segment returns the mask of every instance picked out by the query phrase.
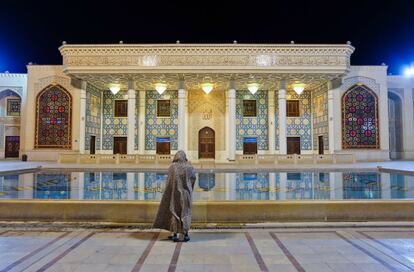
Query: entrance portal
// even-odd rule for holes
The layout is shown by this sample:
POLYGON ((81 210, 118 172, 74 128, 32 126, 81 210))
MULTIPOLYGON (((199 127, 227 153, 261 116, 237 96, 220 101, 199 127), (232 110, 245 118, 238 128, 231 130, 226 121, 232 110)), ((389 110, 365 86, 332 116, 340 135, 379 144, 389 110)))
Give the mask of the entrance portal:
POLYGON ((199 132, 199 159, 214 159, 215 157, 215 131, 212 129, 208 127, 203 127, 199 132))
POLYGON ((287 154, 299 154, 301 153, 300 144, 300 137, 287 137, 287 154))
POLYGON ((127 154, 127 137, 114 137, 114 141, 113 152, 115 154, 127 154))

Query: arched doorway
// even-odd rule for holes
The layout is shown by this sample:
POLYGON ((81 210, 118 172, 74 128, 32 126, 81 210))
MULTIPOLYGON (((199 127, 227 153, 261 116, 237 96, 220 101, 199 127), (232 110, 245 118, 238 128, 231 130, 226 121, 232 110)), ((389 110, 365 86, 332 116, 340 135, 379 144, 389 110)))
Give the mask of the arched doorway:
POLYGON ((13 90, 9 89, 0 90, 0 158, 15 158, 19 157, 20 141, 20 122, 21 100, 20 94, 13 90))
POLYGON ((203 127, 199 132, 199 159, 214 159, 215 157, 215 131, 209 127, 203 127))
POLYGON ((402 130, 403 126, 402 119, 402 103, 401 98, 397 95, 389 91, 388 96, 388 100, 389 122, 389 139, 390 159, 400 159, 403 149, 402 130))

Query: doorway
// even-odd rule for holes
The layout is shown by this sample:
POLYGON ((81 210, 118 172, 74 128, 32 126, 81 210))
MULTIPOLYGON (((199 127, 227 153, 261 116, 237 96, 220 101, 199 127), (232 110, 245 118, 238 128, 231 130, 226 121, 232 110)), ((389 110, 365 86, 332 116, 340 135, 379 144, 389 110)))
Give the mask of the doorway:
POLYGON ((389 123, 389 141, 390 159, 394 160, 402 158, 403 146, 403 132, 402 109, 402 101, 400 97, 396 94, 389 92, 388 95, 388 101, 389 123))
POLYGON ((114 143, 113 150, 113 154, 127 154, 127 137, 114 137, 114 143))
POLYGON ((169 155, 171 152, 170 137, 157 137, 156 140, 156 154, 165 155, 169 155))
POLYGON ((19 157, 20 138, 19 136, 6 136, 5 139, 5 158, 15 158, 19 157))
POLYGON ((96 136, 90 136, 90 154, 93 154, 91 155, 95 154, 96 146, 96 136))
POLYGON ((300 137, 287 137, 287 154, 301 154, 300 141, 300 137))
POLYGON ((199 132, 199 159, 215 159, 215 131, 212 129, 208 127, 203 127, 199 132))
POLYGON ((318 136, 318 150, 319 150, 318 154, 320 155, 324 154, 324 141, 323 136, 318 136))
POLYGON ((243 142, 243 154, 246 155, 253 155, 257 154, 257 138, 255 137, 244 137, 243 142))

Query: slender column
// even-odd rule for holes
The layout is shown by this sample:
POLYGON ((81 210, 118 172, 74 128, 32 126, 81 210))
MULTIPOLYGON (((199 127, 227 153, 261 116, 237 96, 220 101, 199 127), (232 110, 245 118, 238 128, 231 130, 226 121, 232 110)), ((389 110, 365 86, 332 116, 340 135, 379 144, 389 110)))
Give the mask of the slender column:
POLYGON ((235 159, 236 145, 236 92, 235 83, 232 79, 232 81, 230 81, 230 87, 227 94, 228 104, 228 126, 227 130, 228 144, 228 160, 230 161, 234 161, 235 159))
POLYGON ((280 83, 280 88, 278 93, 279 113, 279 121, 278 119, 279 125, 279 150, 280 154, 285 154, 287 153, 286 124, 286 83, 283 79, 280 83))
POLYGON ((275 110, 274 91, 269 89, 268 94, 268 133, 269 137, 268 140, 268 145, 270 154, 274 154, 275 148, 275 110))
POLYGON ((86 92, 87 82, 82 80, 81 84, 80 95, 80 118, 79 123, 80 127, 79 136, 79 153, 84 155, 85 151, 85 139, 86 119, 86 92))
POLYGON ((138 136, 139 146, 138 144, 139 150, 139 154, 144 154, 145 150, 145 99, 146 91, 144 90, 140 90, 139 93, 139 121, 138 136))
POLYGON ((328 81, 328 127, 329 147, 329 151, 332 155, 335 151, 334 130, 334 117, 333 119, 334 111, 334 98, 333 94, 332 83, 328 81))
POLYGON ((185 84, 183 80, 180 80, 179 84, 178 95, 178 150, 182 150, 187 151, 187 134, 186 123, 187 125, 186 118, 186 111, 185 107, 187 98, 187 93, 185 89, 185 84))
POLYGON ((101 101, 100 118, 100 148, 99 152, 102 152, 103 150, 103 127, 104 121, 105 121, 103 117, 104 105, 105 101, 104 100, 104 94, 102 90, 101 95, 101 101))
POLYGON ((410 135, 414 135, 413 108, 413 90, 410 88, 404 88, 404 96, 402 113, 403 123, 403 159, 414 159, 414 142, 410 136, 410 135))
POLYGON ((136 94, 133 81, 129 81, 128 86, 128 109, 127 116, 128 120, 127 141, 127 153, 130 154, 134 154, 135 152, 135 128, 136 122, 135 118, 136 100, 136 94))

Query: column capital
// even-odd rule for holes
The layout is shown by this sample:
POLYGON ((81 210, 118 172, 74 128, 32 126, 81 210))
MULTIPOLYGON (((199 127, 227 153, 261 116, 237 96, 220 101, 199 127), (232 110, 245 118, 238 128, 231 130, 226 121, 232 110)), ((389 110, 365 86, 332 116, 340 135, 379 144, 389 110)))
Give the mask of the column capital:
POLYGON ((286 79, 285 81, 284 79, 280 81, 279 84, 279 90, 286 90, 286 79))
POLYGON ((184 80, 179 80, 178 87, 179 90, 185 90, 186 89, 185 82, 184 80))
POLYGON ((230 80, 229 85, 229 89, 232 90, 236 90, 236 85, 235 80, 230 80))
POLYGON ((129 80, 128 83, 128 90, 135 90, 135 82, 133 80, 129 80))
POLYGON ((85 90, 86 92, 87 85, 87 81, 83 80, 81 80, 81 90, 85 90))

